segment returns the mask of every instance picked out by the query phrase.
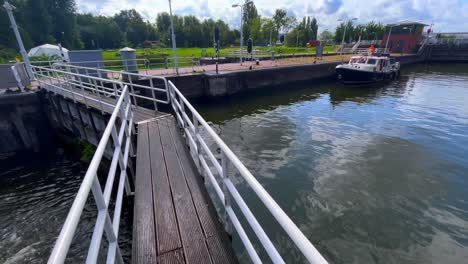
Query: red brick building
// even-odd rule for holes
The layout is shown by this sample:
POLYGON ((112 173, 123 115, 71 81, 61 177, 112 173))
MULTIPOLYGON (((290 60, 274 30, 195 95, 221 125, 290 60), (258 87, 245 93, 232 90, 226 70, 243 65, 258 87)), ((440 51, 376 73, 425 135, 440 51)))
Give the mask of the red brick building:
POLYGON ((382 47, 384 48, 390 34, 388 45, 390 52, 397 53, 416 53, 422 40, 422 36, 424 29, 427 25, 419 22, 409 21, 402 21, 395 24, 391 24, 387 25, 386 33, 383 38, 382 47))

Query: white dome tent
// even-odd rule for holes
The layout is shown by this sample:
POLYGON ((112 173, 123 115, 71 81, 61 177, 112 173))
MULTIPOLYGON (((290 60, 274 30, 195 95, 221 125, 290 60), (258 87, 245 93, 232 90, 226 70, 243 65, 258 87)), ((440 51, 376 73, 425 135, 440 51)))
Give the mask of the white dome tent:
MULTIPOLYGON (((28 54, 29 57, 40 56, 47 56, 50 58, 54 57, 59 59, 61 58, 61 54, 59 46, 50 44, 45 44, 38 46, 31 49, 28 54)), ((64 54, 65 60, 69 61, 68 51, 69 50, 65 48, 61 48, 64 54)))

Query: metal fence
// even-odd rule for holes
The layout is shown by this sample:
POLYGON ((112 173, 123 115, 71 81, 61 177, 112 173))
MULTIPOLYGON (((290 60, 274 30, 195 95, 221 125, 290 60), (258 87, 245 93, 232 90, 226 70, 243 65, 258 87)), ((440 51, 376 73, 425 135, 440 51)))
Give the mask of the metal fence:
POLYGON ((167 80, 163 77, 138 74, 134 73, 114 71, 109 70, 76 66, 63 63, 54 63, 51 69, 50 67, 31 66, 39 83, 52 88, 56 91, 71 93, 71 98, 82 97, 88 93, 96 96, 84 97, 84 103, 88 106, 88 100, 99 100, 98 102, 101 106, 101 111, 103 111, 102 107, 108 103, 105 98, 117 99, 120 94, 121 85, 127 86, 129 90, 133 105, 137 106, 141 104, 149 103, 153 104, 154 110, 158 110, 158 103, 169 104, 169 97, 167 87, 167 80), (144 78, 147 81, 148 85, 136 82, 144 78))
POLYGON ((328 263, 312 244, 292 221, 231 150, 182 94, 170 80, 169 83, 169 92, 171 99, 171 104, 180 127, 184 130, 194 160, 202 175, 206 175, 214 188, 217 196, 224 205, 225 222, 232 224, 246 249, 253 263, 263 263, 231 205, 236 204, 259 240, 273 263, 284 263, 283 259, 239 192, 229 176, 228 167, 233 167, 242 177, 298 248, 310 263, 328 263), (220 152, 221 159, 220 163, 201 134, 202 129, 215 145, 220 152))
MULTIPOLYGON (((343 50, 343 54, 366 54, 370 52, 369 48, 355 48, 357 49, 349 48, 344 48, 343 50)), ((386 53, 388 50, 384 48, 376 48, 374 52, 379 53, 386 53)))
POLYGON ((104 232, 108 246, 107 248, 106 263, 123 263, 122 257, 118 243, 119 227, 124 191, 128 196, 132 193, 129 183, 127 171, 127 167, 129 162, 129 157, 132 153, 132 147, 131 138, 133 131, 133 114, 128 86, 124 86, 121 92, 115 107, 89 166, 79 190, 74 201, 50 256, 48 263, 64 263, 82 214, 90 192, 92 192, 98 212, 86 260, 86 263, 96 263, 98 259, 99 254, 104 232), (101 160, 111 140, 112 143, 113 155, 103 191, 98 179, 98 170, 101 164, 101 160), (113 215, 108 211, 115 182, 117 185, 117 191, 114 199, 116 204, 113 209, 113 215), (117 125, 117 118, 120 118, 120 125, 117 125))

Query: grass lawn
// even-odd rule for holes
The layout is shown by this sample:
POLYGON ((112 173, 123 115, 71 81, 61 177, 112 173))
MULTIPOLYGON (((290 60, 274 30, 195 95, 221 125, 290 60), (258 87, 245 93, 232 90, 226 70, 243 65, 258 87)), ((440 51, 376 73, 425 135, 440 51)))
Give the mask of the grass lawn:
MULTIPOLYGON (((173 52, 172 48, 160 48, 156 49, 137 49, 136 53, 138 58, 158 58, 173 57, 173 52)), ((210 57, 214 55, 214 48, 178 48, 177 53, 178 57, 210 57)), ((317 48, 293 47, 277 46, 273 48, 276 56, 282 55, 299 54, 315 54, 317 48)), ((103 52, 103 56, 104 60, 120 60, 120 55, 118 50, 107 50, 103 52)), ((225 48, 220 50, 220 56, 223 56, 231 51, 237 51, 239 50, 238 46, 233 48, 225 48)), ((335 52, 336 46, 332 45, 330 46, 325 46, 324 53, 335 52)), ((254 50, 258 50, 269 54, 270 47, 254 47, 254 50)))

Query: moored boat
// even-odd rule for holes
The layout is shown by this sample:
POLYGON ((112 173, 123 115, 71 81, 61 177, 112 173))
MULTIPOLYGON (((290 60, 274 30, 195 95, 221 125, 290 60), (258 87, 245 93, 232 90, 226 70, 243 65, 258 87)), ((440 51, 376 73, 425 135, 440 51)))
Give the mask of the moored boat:
POLYGON ((392 80, 399 77, 400 71, 400 64, 397 62, 387 54, 381 54, 375 53, 370 55, 361 55, 352 57, 347 64, 339 65, 335 68, 337 80, 345 84, 370 84, 388 80, 392 80))

